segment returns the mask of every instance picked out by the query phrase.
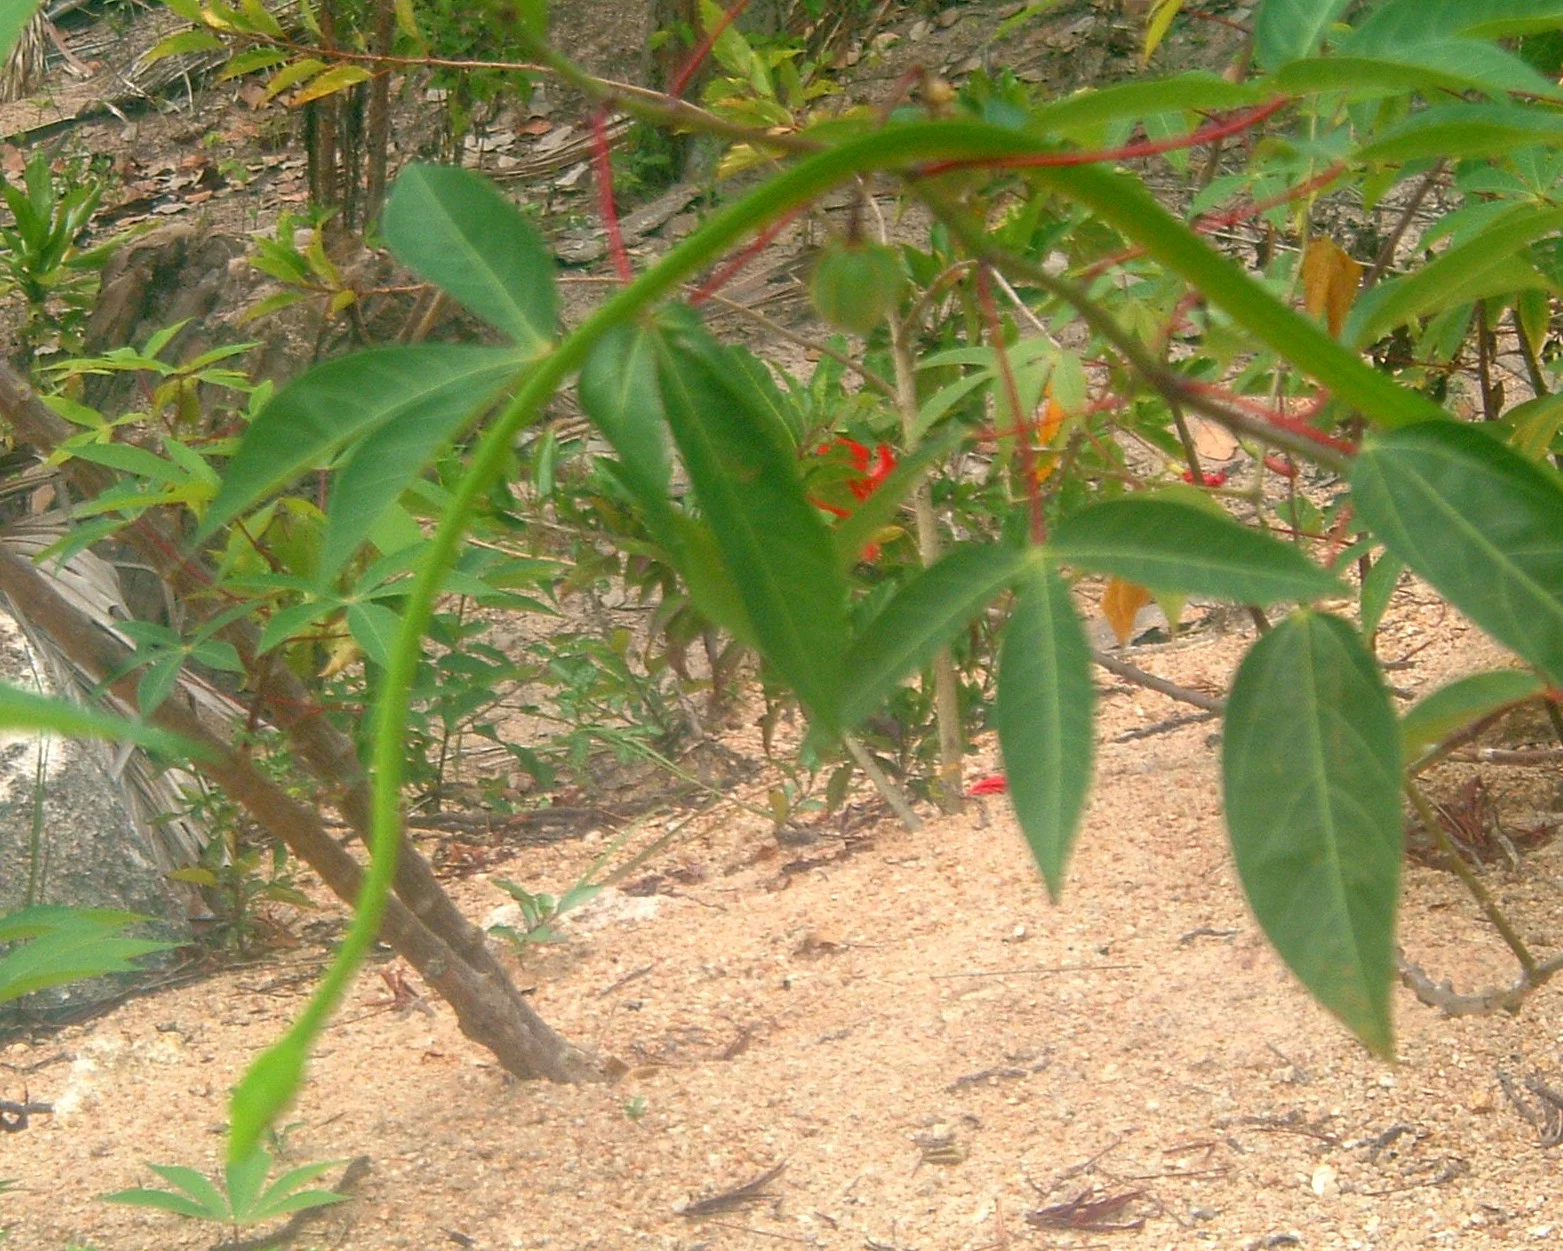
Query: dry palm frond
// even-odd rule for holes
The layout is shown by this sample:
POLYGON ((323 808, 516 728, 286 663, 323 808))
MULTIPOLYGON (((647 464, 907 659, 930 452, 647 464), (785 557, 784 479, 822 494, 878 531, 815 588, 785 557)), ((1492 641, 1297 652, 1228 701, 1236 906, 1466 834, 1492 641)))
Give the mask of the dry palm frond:
MULTIPOLYGON (((157 866, 164 872, 196 863, 209 838, 209 831, 189 813, 191 797, 200 794, 203 786, 195 776, 179 768, 160 769, 142 750, 109 745, 102 748, 106 767, 119 784, 133 820, 157 866)), ((51 512, 19 519, 0 529, 0 545, 34 560, 39 571, 52 580, 62 597, 129 648, 135 645, 115 624, 131 618, 115 566, 89 550, 80 550, 64 561, 40 556, 67 535, 70 523, 61 512, 51 512)), ((92 677, 80 670, 10 602, 0 601, 22 628, 34 650, 47 667, 50 684, 63 695, 83 703, 99 703, 124 716, 134 711, 113 696, 102 692, 92 677)), ((230 727, 243 722, 246 710, 234 699, 187 669, 173 698, 184 698, 205 718, 230 727)))
POLYGON ((41 7, 28 22, 18 40, 0 67, 0 103, 10 102, 27 97, 40 85, 43 79, 50 44, 49 23, 45 12, 41 7))

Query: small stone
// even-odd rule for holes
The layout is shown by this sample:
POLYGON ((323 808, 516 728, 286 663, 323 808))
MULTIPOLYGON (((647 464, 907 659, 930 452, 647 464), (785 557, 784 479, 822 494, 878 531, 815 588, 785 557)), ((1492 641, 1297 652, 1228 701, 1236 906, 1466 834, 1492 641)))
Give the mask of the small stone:
POLYGON ((1322 1199, 1333 1199, 1339 1197, 1340 1189, 1336 1170, 1328 1164, 1322 1164, 1315 1168, 1310 1181, 1310 1187, 1316 1196, 1322 1199))

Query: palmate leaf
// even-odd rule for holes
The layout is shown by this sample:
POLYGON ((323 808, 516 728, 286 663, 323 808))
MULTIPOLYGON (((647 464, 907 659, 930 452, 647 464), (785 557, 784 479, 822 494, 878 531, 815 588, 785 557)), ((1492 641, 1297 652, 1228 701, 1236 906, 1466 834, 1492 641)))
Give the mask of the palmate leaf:
POLYGON ((1356 513, 1386 547, 1423 577, 1476 624, 1545 673, 1554 684, 1563 685, 1563 490, 1556 477, 1477 428, 1447 421, 1413 426, 1367 443, 1353 464, 1350 479, 1356 513))
POLYGON ((736 588, 761 651, 826 732, 838 730, 841 668, 847 641, 847 588, 827 527, 805 496, 794 453, 782 428, 722 347, 691 318, 681 316, 657 342, 659 382, 664 408, 697 500, 710 525, 727 574, 736 588))
POLYGON ((1254 18, 1253 44, 1255 58, 1263 69, 1272 70, 1290 61, 1312 55, 1318 48, 1328 28, 1346 8, 1348 0, 1263 0, 1254 18))
POLYGON ((103 974, 132 971, 136 967, 129 961, 138 956, 171 948, 171 943, 120 937, 118 931, 142 918, 133 914, 103 910, 84 910, 53 906, 39 906, 0 917, 0 942, 21 944, 0 959, 0 1004, 36 991, 103 974))
POLYGON ((1123 499, 1086 508, 1058 524, 1046 547, 1051 556, 1081 570, 1112 574, 1155 590, 1214 596, 1245 603, 1264 604, 1285 600, 1309 600, 1343 591, 1339 581, 1310 562, 1296 547, 1284 544, 1205 509, 1166 499, 1123 499))
POLYGON ((1402 850, 1399 731, 1373 658, 1348 623, 1326 615, 1298 612, 1261 637, 1242 661, 1228 700, 1223 737, 1224 802, 1234 857, 1246 895, 1269 941, 1310 992, 1373 1050, 1387 1057, 1393 1054, 1389 992, 1395 968, 1394 931, 1402 850))
POLYGON ((1032 562, 1017 580, 1015 608, 1005 629, 1000 653, 995 721, 1009 790, 1018 821, 1055 903, 1059 897, 1069 854, 1075 841, 1092 772, 1094 700, 1090 648, 1063 577, 1041 562, 1032 562))
POLYGON ((401 173, 387 202, 382 226, 387 240, 398 259, 494 327, 509 336, 522 355, 535 356, 548 349, 555 339, 559 312, 553 260, 546 242, 513 201, 480 174, 457 167, 414 163, 401 173))

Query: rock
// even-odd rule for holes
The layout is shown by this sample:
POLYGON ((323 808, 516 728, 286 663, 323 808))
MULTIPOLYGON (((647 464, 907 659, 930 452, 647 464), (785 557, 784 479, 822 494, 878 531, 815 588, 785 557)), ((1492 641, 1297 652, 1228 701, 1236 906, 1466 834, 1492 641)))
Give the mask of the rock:
MULTIPOLYGON (((121 773, 116 776, 114 748, 28 732, 0 730, 0 915, 38 902, 126 910, 152 918, 144 930, 151 936, 183 943, 190 937, 187 901, 168 880, 157 849, 150 845, 137 824, 121 773)), ((0 681, 51 695, 61 689, 49 666, 12 616, 0 611, 0 681)), ((79 982, 23 999, 0 1011, 0 1021, 13 1013, 33 1018, 110 999, 125 989, 124 977, 79 982)))

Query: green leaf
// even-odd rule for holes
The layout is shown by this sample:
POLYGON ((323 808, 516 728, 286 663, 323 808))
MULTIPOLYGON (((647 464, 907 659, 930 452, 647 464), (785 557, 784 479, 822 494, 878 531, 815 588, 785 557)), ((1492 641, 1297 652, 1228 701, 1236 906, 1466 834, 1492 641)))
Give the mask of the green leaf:
POLYGON ((1260 103, 1265 97, 1263 90, 1252 85, 1231 83, 1221 76, 1204 70, 1164 78, 1146 79, 1086 90, 1042 105, 1034 111, 1027 129, 1042 136, 1067 136, 1111 123, 1175 110, 1222 111, 1260 103))
POLYGON ((1478 90, 1495 96, 1508 92, 1523 92, 1543 97, 1559 97, 1558 87, 1519 58, 1491 44, 1470 39, 1446 39, 1416 43, 1385 50, 1377 55, 1353 54, 1345 51, 1289 63, 1270 79, 1277 89, 1296 95, 1341 90, 1352 102, 1409 92, 1478 90))
POLYGON ((1015 608, 1005 628, 1000 654, 995 719, 1009 791, 1019 824, 1055 903, 1060 895, 1065 869, 1078 829, 1092 773, 1094 699, 1090 649, 1067 584, 1058 573, 1037 561, 1023 573, 1017 585, 1015 608))
POLYGON ((476 315, 509 336, 521 352, 532 357, 545 352, 554 342, 559 314, 553 261, 548 245, 516 205, 481 175, 456 167, 415 164, 405 169, 396 181, 384 212, 382 228, 393 253, 421 277, 435 284, 476 315))
POLYGON ((38 906, 0 917, 0 942, 20 944, 0 959, 0 1004, 40 990, 103 974, 133 971, 132 958, 170 948, 172 943, 119 937, 118 930, 141 919, 133 914, 101 910, 84 910, 53 906, 38 906))
POLYGON ((223 1210, 210 1211, 203 1205, 183 1196, 169 1191, 137 1188, 103 1195, 98 1198, 104 1202, 164 1211, 192 1218, 220 1222, 226 1218, 223 1210))
POLYGON ((1237 870, 1258 922, 1282 958, 1313 995, 1375 1052, 1387 1058, 1394 1054, 1389 995, 1395 971, 1394 931, 1403 843, 1399 792, 1401 760, 1398 726, 1374 661, 1351 626, 1335 617, 1299 611, 1260 638, 1241 663, 1228 700, 1223 737, 1224 801, 1237 870))
POLYGON ((437 452, 477 416, 488 409, 516 372, 513 360, 500 360, 486 388, 477 382, 446 390, 422 406, 418 412, 380 425, 360 442, 336 476, 320 551, 318 577, 325 586, 373 533, 407 489, 435 458, 437 452))
POLYGON ((305 1208, 322 1206, 346 1200, 346 1196, 330 1191, 313 1190, 304 1192, 298 1189, 344 1162, 340 1160, 330 1160, 305 1165, 289 1170, 271 1184, 256 1205, 256 1220, 265 1220, 305 1208))
POLYGON ((229 1158, 241 1158, 259 1144, 263 1132, 292 1101, 301 1085, 309 1049, 308 1043, 320 1027, 318 1023, 305 1018, 255 1060, 234 1089, 230 1105, 229 1158))
POLYGON ((1538 461, 1550 453, 1563 423, 1563 392, 1537 397, 1517 405, 1505 414, 1505 421, 1511 428, 1508 442, 1519 454, 1533 461, 1538 461))
POLYGON ((252 1212, 272 1166, 272 1158, 264 1148, 258 1147, 240 1159, 228 1161, 226 1167, 227 1198, 235 1223, 244 1224, 259 1218, 252 1212))
POLYGON ((1485 295, 1541 284, 1543 280, 1522 256, 1527 244, 1563 228, 1563 210, 1541 210, 1519 205, 1515 210, 1466 240, 1452 246, 1411 274, 1380 284, 1356 302, 1346 325, 1345 340, 1360 347, 1374 342, 1400 324, 1485 295), (1493 275, 1480 291, 1472 287, 1493 275))
POLYGON ((364 66, 348 64, 338 64, 322 72, 289 98, 288 104, 293 107, 343 91, 371 79, 374 75, 364 66))
POLYGON ((828 531, 817 510, 806 500, 791 444, 726 352, 695 322, 684 319, 657 343, 660 385, 665 411, 701 508, 709 520, 727 572, 737 589, 763 654, 828 733, 839 728, 839 691, 842 659, 847 640, 847 587, 828 531))
POLYGON ((1469 0, 1389 0, 1376 5, 1350 37, 1341 43, 1343 49, 1382 51, 1452 35, 1462 35, 1482 39, 1497 39, 1557 29, 1563 24, 1563 0, 1485 0, 1477 5, 1469 0))
POLYGON ((205 754, 200 745, 175 734, 144 724, 89 710, 64 700, 45 696, 0 682, 0 727, 8 729, 55 732, 66 737, 130 742, 175 756, 199 757, 205 754))
POLYGON ((1370 636, 1377 632, 1405 567, 1406 563, 1386 551, 1373 563, 1362 583, 1360 591, 1360 624, 1364 635, 1370 636))
POLYGON ((621 464, 620 478, 632 485, 637 496, 666 497, 671 473, 670 455, 665 414, 658 389, 655 348, 657 332, 637 323, 627 323, 610 329, 594 346, 579 377, 579 398, 584 411, 613 446, 621 464))
POLYGON ((184 1166, 149 1164, 148 1167, 171 1185, 179 1189, 220 1219, 231 1217, 232 1211, 227 1199, 211 1180, 196 1170, 184 1166))
POLYGON ((854 640, 843 665, 844 687, 841 701, 843 726, 851 729, 878 710, 906 675, 916 671, 1001 592, 1038 561, 1038 553, 1022 548, 985 544, 958 546, 906 583, 854 640))
POLYGON ((1357 151, 1357 159, 1366 162, 1404 162, 1427 158, 1446 158, 1453 160, 1502 154, 1516 147, 1539 143, 1554 147, 1563 136, 1563 112, 1508 104, 1433 105, 1390 129, 1357 151))
POLYGON ((1346 7, 1347 0, 1264 0, 1254 18, 1253 43, 1255 58, 1262 69, 1273 70, 1290 61, 1309 56, 1316 52, 1326 31, 1346 7))
POLYGON ((401 618, 391 610, 379 604, 361 603, 348 606, 346 621, 352 636, 362 649, 369 660, 383 668, 387 663, 401 625, 401 618))
POLYGON ((1356 513, 1378 538, 1476 624, 1547 674, 1554 684, 1563 685, 1563 491, 1555 477, 1476 428, 1448 421, 1411 427, 1368 443, 1355 461, 1350 478, 1356 513))
MULTIPOLYGON (((148 64, 172 56, 212 51, 221 51, 226 46, 216 35, 206 30, 192 29, 177 32, 161 40, 144 54, 144 61, 148 64)), ((4 36, 5 18, 0 16, 0 39, 4 36)), ((26 7, 30 9, 36 6, 29 3, 26 7)), ((13 7, 8 3, 5 7, 13 7)))
POLYGON ((1085 571, 1112 574, 1155 590, 1214 596, 1244 603, 1265 604, 1283 600, 1307 600, 1339 593, 1344 589, 1334 576, 1312 564, 1296 546, 1282 543, 1227 518, 1187 504, 1165 499, 1124 499, 1090 506, 1059 523, 1046 546, 1050 556, 1085 571))
POLYGON ((1401 720, 1401 733, 1404 752, 1408 759, 1419 756, 1450 735, 1502 709, 1535 698, 1545 690, 1545 683, 1535 674, 1513 670, 1498 670, 1466 676, 1446 685, 1424 697, 1407 710, 1401 720))
POLYGON ((515 375, 521 362, 508 350, 444 344, 378 348, 321 363, 284 388, 255 418, 223 476, 223 487, 209 509, 197 537, 202 540, 307 470, 324 464, 344 446, 394 421, 431 422, 447 429, 457 414, 473 414, 501 383, 515 375))

